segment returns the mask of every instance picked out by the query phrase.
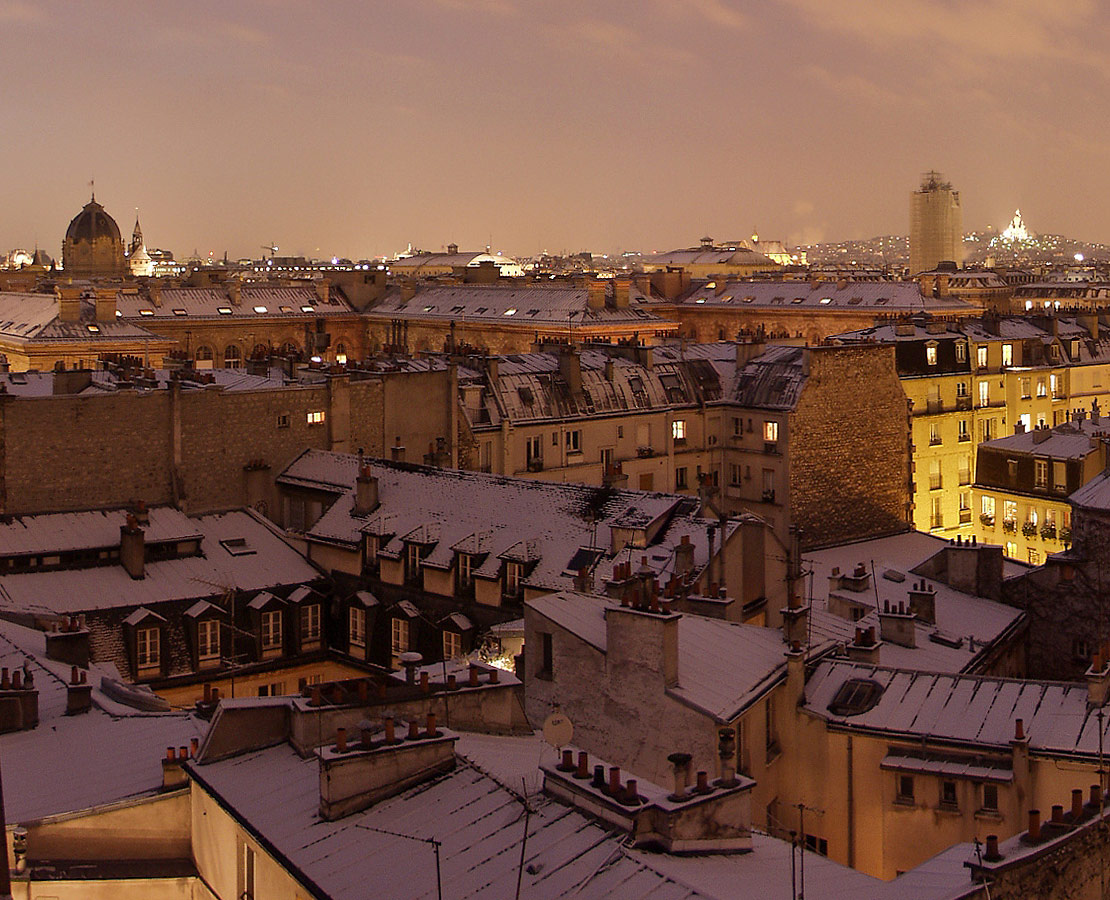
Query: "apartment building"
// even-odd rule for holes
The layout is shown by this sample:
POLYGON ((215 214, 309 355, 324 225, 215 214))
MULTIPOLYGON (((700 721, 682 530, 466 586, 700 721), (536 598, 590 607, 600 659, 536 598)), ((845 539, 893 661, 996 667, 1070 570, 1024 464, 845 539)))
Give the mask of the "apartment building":
POLYGON ((894 344, 901 385, 912 406, 913 482, 913 520, 916 528, 942 535, 972 535, 976 516, 971 490, 975 480, 975 447, 1021 428, 1026 431, 1067 422, 1070 408, 1096 400, 1105 406, 1110 395, 1110 346, 1096 316, 1048 318, 1003 317, 990 314, 979 320, 941 321, 920 318, 883 324, 836 337, 837 342, 894 344))

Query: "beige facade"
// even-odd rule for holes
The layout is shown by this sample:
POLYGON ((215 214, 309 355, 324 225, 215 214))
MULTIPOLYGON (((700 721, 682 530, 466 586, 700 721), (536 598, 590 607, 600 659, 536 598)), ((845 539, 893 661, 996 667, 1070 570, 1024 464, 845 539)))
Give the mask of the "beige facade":
POLYGON ((910 272, 915 273, 935 269, 940 262, 950 261, 960 265, 964 260, 962 214, 959 193, 936 172, 927 172, 923 178, 920 188, 910 195, 910 272))

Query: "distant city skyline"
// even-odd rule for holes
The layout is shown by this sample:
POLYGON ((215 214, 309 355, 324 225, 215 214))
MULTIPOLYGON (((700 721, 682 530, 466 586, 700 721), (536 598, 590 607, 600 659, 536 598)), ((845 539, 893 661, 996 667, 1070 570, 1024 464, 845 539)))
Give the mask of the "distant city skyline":
POLYGON ((198 1, 165 13, 112 0, 93 5, 0 0, 0 72, 10 86, 0 164, 6 176, 0 248, 38 245, 57 256, 67 223, 88 199, 88 182, 95 177, 98 198, 128 232, 138 206, 149 244, 183 254, 258 256, 271 241, 291 254, 369 257, 417 245, 435 250, 449 242, 521 255, 578 250, 659 250, 693 244, 703 234, 730 240, 752 233, 797 244, 908 233, 907 195, 928 169, 940 169, 962 193, 965 230, 1002 229, 1019 206, 1033 230, 1110 242, 1110 212, 1092 200, 1110 190, 1110 148, 1090 126, 1106 117, 1110 65, 1099 50, 1109 26, 1094 2, 1021 3, 849 2, 831 8, 814 0, 783 0, 761 5, 713 0, 538 4, 515 0, 431 0, 379 5, 251 0, 232 6, 198 1))

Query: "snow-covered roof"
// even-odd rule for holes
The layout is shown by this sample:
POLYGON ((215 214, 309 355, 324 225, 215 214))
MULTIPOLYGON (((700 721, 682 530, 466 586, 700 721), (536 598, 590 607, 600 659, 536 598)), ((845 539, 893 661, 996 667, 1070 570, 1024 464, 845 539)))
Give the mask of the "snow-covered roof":
POLYGON ((1110 472, 1104 471, 1092 479, 1067 498, 1070 503, 1077 507, 1099 510, 1105 510, 1110 509, 1110 472))
POLYGON ((697 283, 680 301, 683 306, 693 304, 697 306, 737 309, 766 307, 807 311, 849 311, 860 312, 872 310, 884 313, 918 311, 965 311, 970 315, 980 308, 955 297, 936 298, 923 294, 917 282, 869 282, 853 281, 831 282, 789 281, 731 281, 724 283, 718 280, 697 283))
MULTIPOLYGON (((313 581, 320 573, 266 524, 248 511, 234 511, 183 519, 189 524, 188 534, 201 535, 202 555, 146 562, 143 579, 133 579, 121 565, 23 572, 0 575, 0 611, 68 614, 97 609, 150 605, 165 601, 210 596, 232 588, 245 591, 313 581), (233 553, 220 541, 232 541, 244 537, 256 552, 248 554, 233 553)), ((42 518, 54 519, 71 515, 81 520, 85 513, 49 515, 42 518)), ((166 517, 172 522, 184 525, 173 516, 166 517)), ((156 521, 155 510, 151 510, 151 523, 156 521)), ((117 525, 115 545, 120 543, 117 525)))
POLYGON ((696 571, 708 562, 707 520, 697 517, 698 501, 693 497, 545 482, 375 460, 371 468, 378 481, 379 507, 366 518, 353 515, 357 456, 309 449, 277 476, 280 485, 316 488, 342 494, 306 534, 309 540, 357 549, 365 532, 384 539, 378 553, 399 558, 407 535, 436 541, 424 562, 445 568, 453 561, 454 549, 470 536, 481 532, 486 552, 474 569, 475 577, 497 578, 505 558, 531 560, 526 584, 551 591, 570 587, 583 555, 597 559, 594 575, 598 580, 610 576, 614 564, 646 557, 650 568, 665 578, 674 570, 673 546, 682 535, 690 535, 696 571), (646 547, 611 553, 611 528, 657 531, 646 547))
POLYGON ((147 293, 123 291, 117 295, 117 306, 123 318, 140 322, 156 322, 163 320, 229 319, 294 318, 322 315, 354 314, 340 291, 330 291, 326 300, 319 297, 314 286, 284 286, 245 284, 240 287, 238 304, 232 302, 228 287, 165 287, 160 290, 160 300, 157 305, 147 293))
MULTIPOLYGON (((729 721, 762 696, 786 675, 785 645, 780 630, 694 615, 681 615, 678 619, 678 684, 666 690, 681 701, 721 721, 729 721)), ((619 603, 607 597, 562 591, 537 597, 527 602, 528 607, 603 652, 607 650, 607 610, 619 608, 619 603)))
MULTIPOLYGON (((16 516, 0 520, 0 557, 27 554, 46 554, 70 551, 118 547, 120 542, 120 529, 125 523, 129 510, 117 509, 16 516)), ((148 510, 149 523, 143 526, 147 544, 194 539, 201 537, 196 521, 172 507, 155 507, 148 510)))
POLYGON ((65 716, 70 666, 46 659, 44 633, 0 620, 0 664, 11 669, 21 667, 26 659, 39 694, 39 725, 34 729, 0 735, 0 756, 3 760, 4 804, 8 824, 25 822, 50 815, 81 810, 154 791, 162 786, 162 761, 167 746, 186 746, 208 726, 185 712, 158 713, 138 712, 108 698, 98 690, 101 675, 117 676, 114 667, 93 664, 89 672, 94 708, 82 715, 65 716))
MULTIPOLYGON (((856 628, 874 626, 878 637, 880 631, 877 603, 908 603, 908 590, 922 578, 912 571, 946 548, 948 541, 926 534, 915 531, 803 553, 803 567, 812 571, 811 632, 818 639, 852 643, 856 628), (846 575, 862 562, 869 576, 873 565, 877 580, 860 593, 840 588, 836 593, 868 608, 865 614, 856 622, 829 611, 829 578, 834 567, 846 575)), ((915 670, 959 672, 973 665, 1000 638, 1021 622, 1024 614, 1016 608, 955 589, 941 581, 929 578, 928 585, 935 590, 936 625, 917 620, 915 648, 903 647, 887 640, 880 649, 882 664, 915 670)), ((1025 567, 1005 561, 1002 575, 1006 576, 1028 571, 1025 567)))
MULTIPOLYGON (((380 900, 412 900, 436 895, 435 856, 429 840, 439 840, 442 884, 451 886, 451 896, 513 897, 520 868, 520 846, 526 823, 520 792, 526 786, 530 806, 521 895, 549 900, 630 897, 664 900, 789 899, 791 890, 789 844, 756 834, 752 853, 684 858, 626 848, 623 835, 539 792, 538 763, 554 753, 540 739, 463 735, 458 744, 459 767, 363 811, 333 822, 320 821, 318 762, 300 758, 287 744, 212 763, 190 766, 190 772, 253 832, 264 837, 294 871, 327 897, 349 897, 371 884, 380 900)), ((813 900, 846 900, 884 890, 883 883, 813 854, 806 854, 807 894, 813 900)), ((924 893, 920 900, 940 900, 924 893)))
MULTIPOLYGON (((858 728, 895 737, 954 743, 1009 752, 1016 719, 1022 719, 1031 752, 1096 759, 1099 754, 1099 710, 1088 707, 1088 689, 1085 684, 1048 682, 898 670, 857 663, 830 660, 819 663, 806 687, 806 709, 839 727, 858 728), (842 684, 849 679, 870 679, 883 689, 875 707, 856 715, 836 714, 827 709, 842 684)), ((1110 718, 1104 722, 1102 742, 1110 742, 1110 718)))
POLYGON ((51 293, 21 293, 0 291, 0 335, 17 341, 76 342, 107 342, 117 340, 148 340, 160 348, 167 340, 136 324, 117 320, 97 322, 93 300, 80 300, 80 317, 78 321, 63 321, 59 318, 60 306, 57 296, 51 293))

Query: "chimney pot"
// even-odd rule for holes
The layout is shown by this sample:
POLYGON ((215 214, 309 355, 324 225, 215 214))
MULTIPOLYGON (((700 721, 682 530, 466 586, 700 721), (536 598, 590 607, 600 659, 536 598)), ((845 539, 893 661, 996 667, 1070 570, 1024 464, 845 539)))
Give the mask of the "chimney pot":
POLYGON ((169 745, 166 749, 166 761, 172 761, 176 759, 175 752, 175 748, 169 745))
POLYGON ((639 802, 638 787, 638 783, 636 779, 630 779, 626 782, 625 789, 625 802, 629 804, 635 804, 639 802))
POLYGON ((710 790, 708 782, 708 772, 704 770, 698 770, 696 777, 696 792, 700 794, 709 793, 710 790))
POLYGON ((207 703, 211 702, 212 696, 212 687, 211 683, 205 683, 203 686, 203 701, 207 703))
POLYGON ((1015 740, 1019 741, 1024 740, 1024 723, 1022 718, 1017 718, 1015 721, 1015 740))
POLYGON ((407 736, 409 740, 415 740, 419 738, 419 727, 417 721, 414 719, 410 719, 408 723, 408 734, 407 736))
POLYGON ((604 766, 602 765, 595 765, 593 769, 593 779, 591 783, 593 787, 600 789, 604 789, 606 785, 604 766))
POLYGON ((1030 841, 1039 841, 1041 836, 1040 810, 1034 809, 1028 811, 1028 827, 1027 836, 1030 841))
POLYGON ((1051 818, 1052 823, 1059 824, 1063 824, 1064 820, 1064 810, 1063 805, 1059 804, 1052 805, 1051 818))
POLYGON ((489 676, 488 683, 494 685, 499 683, 499 669, 496 667, 492 667, 489 676))
POLYGON ((426 733, 428 737, 434 737, 438 735, 436 728, 436 714, 433 712, 428 712, 426 719, 426 733))
POLYGON ((619 795, 621 790, 620 772, 620 768, 616 766, 610 766, 609 771, 608 793, 615 797, 619 795))
POLYGON ((188 757, 188 746, 180 746, 178 749, 178 760, 186 760, 188 757))
POLYGON ((558 767, 560 771, 572 771, 574 768, 573 751, 569 749, 563 749, 561 753, 561 762, 558 767))
POLYGON ((322 691, 319 685, 315 685, 312 689, 310 704, 312 706, 317 707, 322 705, 322 691))
POLYGON ((1083 808, 1083 793, 1082 789, 1073 789, 1071 793, 1072 802, 1071 807, 1071 813, 1073 821, 1081 817, 1083 808))
POLYGON ((588 754, 586 751, 578 751, 577 769, 574 777, 578 779, 585 779, 589 777, 588 754))
POLYGON ((385 730, 385 738, 387 745, 391 745, 396 742, 394 717, 390 714, 383 715, 383 722, 385 730))
POLYGON ((199 738, 193 737, 190 741, 190 753, 191 757, 195 758, 199 749, 199 738))
POLYGON ((430 686, 429 673, 423 670, 420 674, 420 688, 423 693, 430 693, 430 686))
POLYGON ((218 703, 220 696, 220 691, 218 687, 212 687, 212 700, 214 703, 218 703))
POLYGON ((455 673, 448 674, 447 684, 447 688, 452 691, 457 690, 457 677, 455 673))
POLYGON ((71 684, 79 684, 78 666, 71 666, 71 684))
POLYGON ((336 744, 335 748, 336 752, 341 753, 347 752, 346 735, 346 729, 342 727, 338 727, 336 733, 336 744))
POLYGON ((1089 805, 1096 808, 1102 807, 1102 792, 1100 784, 1092 784, 1089 788, 1089 805))
POLYGON ((998 849, 998 835, 991 834, 986 836, 986 851, 983 857, 989 861, 997 861, 1001 859, 1001 855, 998 849))
POLYGON ((21 670, 16 669, 12 672, 11 679, 11 686, 13 690, 22 690, 22 679, 21 670))
POLYGON ((469 686, 476 687, 479 683, 479 671, 477 666, 472 663, 469 667, 469 686))

